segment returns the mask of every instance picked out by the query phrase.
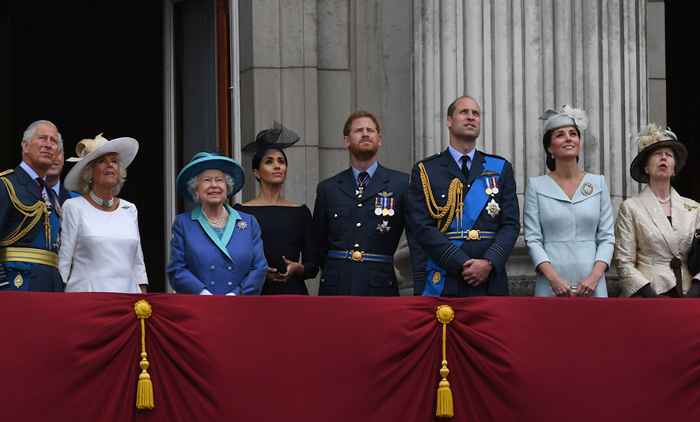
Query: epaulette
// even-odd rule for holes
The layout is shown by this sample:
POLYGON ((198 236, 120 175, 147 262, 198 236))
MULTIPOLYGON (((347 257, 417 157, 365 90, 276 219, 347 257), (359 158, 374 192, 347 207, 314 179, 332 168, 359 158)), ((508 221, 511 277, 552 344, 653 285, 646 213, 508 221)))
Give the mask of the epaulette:
POLYGON ((432 155, 421 160, 419 161, 425 163, 433 160, 441 156, 441 153, 437 153, 437 154, 432 155))
POLYGON ((480 150, 479 152, 486 156, 490 156, 493 157, 507 161, 508 161, 505 157, 495 154, 485 152, 480 150))
POLYGON ((14 169, 7 169, 7 170, 0 172, 0 177, 8 175, 13 173, 14 171, 14 169))

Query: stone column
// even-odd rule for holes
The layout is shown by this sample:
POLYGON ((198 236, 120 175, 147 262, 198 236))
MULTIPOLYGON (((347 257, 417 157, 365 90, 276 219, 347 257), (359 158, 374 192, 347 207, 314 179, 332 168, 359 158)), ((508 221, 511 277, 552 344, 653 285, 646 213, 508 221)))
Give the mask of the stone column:
MULTIPOLYGON (((616 207, 626 197, 637 192, 639 187, 629 176, 629 166, 637 148, 630 139, 647 120, 646 20, 646 0, 527 0, 517 1, 495 0, 414 0, 414 122, 416 160, 440 151, 448 144, 445 110, 450 102, 459 95, 466 94, 476 97, 482 105, 482 132, 477 148, 504 156, 513 163, 521 205, 528 177, 544 174, 545 169, 540 114, 546 109, 568 104, 585 109, 590 119, 589 129, 584 133, 581 161, 586 171, 605 174, 616 207)), ((509 274, 528 277, 534 274, 523 244, 519 239, 518 247, 509 263, 509 274)))
MULTIPOLYGON (((301 136, 301 141, 286 151, 289 161, 288 179, 285 185, 285 195, 290 200, 308 204, 312 209, 318 175, 318 133, 319 129, 317 31, 316 0, 247 0, 239 2, 240 82, 241 134, 243 146, 252 141, 258 131, 271 127, 275 119, 295 131, 301 136)), ((247 180, 243 198, 248 200, 256 194, 257 186, 250 172, 250 157, 244 157, 247 180)))

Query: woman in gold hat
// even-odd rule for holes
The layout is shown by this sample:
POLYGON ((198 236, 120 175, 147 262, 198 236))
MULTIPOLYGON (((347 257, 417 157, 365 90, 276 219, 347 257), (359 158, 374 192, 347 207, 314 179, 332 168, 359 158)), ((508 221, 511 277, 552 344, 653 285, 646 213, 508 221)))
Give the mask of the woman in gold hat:
POLYGON ((700 274, 689 274, 687 257, 695 231, 700 228, 700 204, 688 198, 680 196, 671 185, 671 180, 684 166, 687 156, 687 150, 670 129, 663 129, 651 123, 638 134, 639 151, 630 168, 632 179, 648 185, 638 195, 623 202, 620 208, 615 228, 617 240, 615 247, 615 262, 621 281, 623 296, 655 297, 660 295, 674 297, 700 297, 700 274))

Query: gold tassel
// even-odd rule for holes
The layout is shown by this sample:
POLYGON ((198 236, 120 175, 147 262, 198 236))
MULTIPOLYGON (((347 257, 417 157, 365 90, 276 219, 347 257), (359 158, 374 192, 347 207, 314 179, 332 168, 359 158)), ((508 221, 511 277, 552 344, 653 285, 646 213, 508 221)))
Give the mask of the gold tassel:
POLYGON ((453 397, 447 377, 449 373, 446 357, 446 344, 447 326, 454 318, 454 310, 448 305, 441 305, 437 307, 436 315, 438 320, 442 325, 442 366, 440 370, 440 374, 442 378, 437 389, 436 416, 442 418, 452 418, 454 414, 453 397))
POLYGON ((134 310, 140 322, 141 334, 141 359, 140 364, 141 372, 138 379, 136 401, 136 408, 140 410, 150 410, 154 408, 154 398, 152 381, 148 372, 149 364, 147 357, 145 341, 145 320, 151 316, 152 312, 151 305, 144 299, 137 301, 134 305, 134 310))

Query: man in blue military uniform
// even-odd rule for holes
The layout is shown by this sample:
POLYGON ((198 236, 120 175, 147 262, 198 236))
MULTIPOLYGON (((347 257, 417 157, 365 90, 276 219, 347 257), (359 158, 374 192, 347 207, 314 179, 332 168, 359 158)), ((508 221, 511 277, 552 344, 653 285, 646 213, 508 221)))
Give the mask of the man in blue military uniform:
POLYGON ((377 119, 371 112, 357 111, 350 115, 343 128, 344 142, 350 154, 351 168, 319 183, 314 210, 314 227, 317 231, 322 272, 319 295, 398 296, 398 287, 393 265, 393 256, 404 228, 404 195, 408 187, 408 174, 386 168, 378 164, 377 155, 382 143, 381 128, 377 119))
POLYGON ((481 112, 479 103, 471 97, 465 96, 456 99, 447 109, 447 124, 451 142, 445 151, 421 161, 414 166, 407 198, 407 222, 409 226, 409 242, 413 264, 414 290, 415 295, 445 296, 508 295, 508 285, 505 266, 520 230, 518 204, 512 166, 505 158, 475 150, 476 140, 480 134, 481 112))
POLYGON ((59 200, 54 190, 46 186, 45 177, 62 145, 61 137, 56 126, 49 121, 41 120, 29 125, 22 138, 22 161, 17 168, 0 173, 0 291, 63 291, 64 286, 57 268, 58 262, 57 250, 59 246, 60 212, 59 200))

